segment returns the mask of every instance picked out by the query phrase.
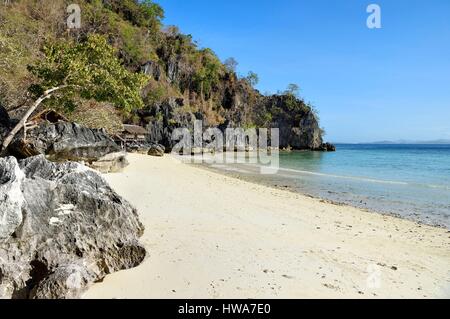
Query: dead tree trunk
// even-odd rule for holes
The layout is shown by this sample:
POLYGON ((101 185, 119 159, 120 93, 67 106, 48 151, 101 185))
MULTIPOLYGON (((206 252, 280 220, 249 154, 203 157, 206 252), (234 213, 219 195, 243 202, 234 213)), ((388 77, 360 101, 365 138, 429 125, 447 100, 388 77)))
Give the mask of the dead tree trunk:
POLYGON ((61 89, 67 87, 65 86, 59 86, 61 87, 56 87, 48 90, 44 92, 44 94, 38 99, 35 102, 28 110, 18 123, 4 140, 1 147, 0 154, 3 155, 6 151, 8 147, 16 135, 24 127, 28 119, 32 114, 39 106, 42 102, 51 97, 54 92, 61 89))

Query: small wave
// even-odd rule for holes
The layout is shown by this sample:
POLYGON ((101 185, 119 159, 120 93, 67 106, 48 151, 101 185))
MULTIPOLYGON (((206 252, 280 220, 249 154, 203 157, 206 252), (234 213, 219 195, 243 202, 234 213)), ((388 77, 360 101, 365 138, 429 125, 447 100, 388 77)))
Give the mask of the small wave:
POLYGON ((439 189, 450 190, 450 186, 443 185, 429 184, 411 183, 408 184, 410 185, 419 187, 423 187, 439 189))
MULTIPOLYGON (((343 179, 355 180, 359 181, 375 183, 395 185, 410 186, 440 189, 450 190, 450 186, 433 184, 411 183, 412 182, 394 181, 377 179, 362 177, 350 176, 330 174, 300 170, 285 168, 279 168, 279 172, 292 172, 296 173, 316 176, 336 178, 343 179)), ((261 167, 260 165, 254 164, 248 164, 255 167, 261 167)))
POLYGON ((381 180, 369 178, 361 177, 350 176, 340 175, 330 174, 300 170, 291 169, 287 168, 281 168, 278 170, 283 171, 292 172, 296 173, 312 175, 319 176, 336 178, 347 179, 357 180, 362 181, 387 184, 405 185, 409 185, 410 184, 406 182, 396 181, 381 180))

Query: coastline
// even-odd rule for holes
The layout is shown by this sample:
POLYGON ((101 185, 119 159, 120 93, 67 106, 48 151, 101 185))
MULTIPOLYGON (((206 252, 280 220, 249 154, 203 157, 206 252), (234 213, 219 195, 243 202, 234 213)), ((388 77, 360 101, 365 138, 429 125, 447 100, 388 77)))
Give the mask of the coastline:
MULTIPOLYGON (((400 213, 392 211, 379 209, 362 205, 359 205, 355 202, 346 202, 342 200, 328 198, 323 194, 313 194, 297 188, 293 184, 289 184, 285 181, 278 184, 274 182, 256 178, 254 174, 242 173, 238 174, 233 171, 229 171, 225 169, 217 168, 201 164, 193 164, 192 166, 222 175, 235 179, 250 183, 264 186, 278 190, 290 192, 294 194, 299 194, 305 197, 316 199, 323 203, 338 206, 343 206, 355 208, 365 212, 407 220, 418 224, 442 229, 450 231, 450 227, 437 221, 431 221, 424 218, 419 219, 416 213, 410 216, 402 216, 400 213)), ((365 201, 364 205, 368 205, 365 201)), ((353 177, 347 177, 351 179, 353 177)))
POLYGON ((371 213, 354 207, 329 203, 294 192, 252 183, 200 168, 179 163, 169 156, 159 158, 129 154, 130 166, 122 173, 105 175, 106 179, 116 191, 136 207, 146 228, 142 241, 148 251, 148 257, 139 267, 108 276, 103 282, 95 285, 85 294, 84 298, 407 298, 450 297, 450 233, 444 229, 423 225, 407 220, 385 215, 371 213))

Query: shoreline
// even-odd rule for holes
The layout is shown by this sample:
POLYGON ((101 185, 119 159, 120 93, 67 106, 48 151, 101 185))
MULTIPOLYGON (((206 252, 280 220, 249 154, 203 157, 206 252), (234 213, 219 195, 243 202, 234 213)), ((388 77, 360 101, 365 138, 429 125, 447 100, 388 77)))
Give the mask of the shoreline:
POLYGON ((342 202, 337 200, 329 199, 324 196, 316 195, 305 193, 291 185, 283 186, 272 184, 268 182, 258 181, 249 176, 248 179, 242 175, 232 175, 232 173, 226 171, 201 164, 192 164, 192 166, 225 176, 246 182, 271 188, 282 191, 286 191, 306 197, 318 200, 322 203, 338 206, 350 207, 361 210, 368 213, 377 214, 409 221, 419 225, 432 227, 450 231, 450 227, 436 222, 431 222, 427 223, 426 221, 413 218, 414 217, 402 216, 401 214, 393 212, 378 210, 374 208, 366 207, 362 207, 348 203, 342 202))
POLYGON ((148 251, 148 257, 140 267, 110 275, 87 291, 83 298, 334 298, 450 298, 450 232, 404 219, 374 213, 346 205, 336 205, 290 191, 244 181, 202 168, 178 163, 169 156, 158 158, 129 154, 130 165, 123 173, 104 175, 111 186, 136 207, 146 228, 142 241, 148 251))
MULTIPOLYGON (((222 169, 213 165, 203 164, 189 164, 195 167, 222 175, 237 179, 242 181, 286 191, 312 198, 317 199, 324 203, 340 206, 347 206, 362 210, 363 211, 384 216, 388 216, 410 221, 421 225, 439 228, 450 231, 450 224, 449 224, 441 219, 432 219, 428 216, 421 216, 418 212, 408 215, 403 215, 396 209, 383 208, 373 206, 373 203, 368 205, 368 202, 361 202, 360 206, 358 202, 352 201, 347 201, 344 199, 335 199, 327 197, 325 194, 309 193, 305 190, 288 183, 288 181, 280 181, 281 184, 289 184, 284 186, 276 184, 274 181, 258 178, 256 173, 245 169, 249 169, 244 164, 242 168, 237 168, 233 170, 222 169)), ((360 179, 357 177, 328 175, 332 177, 341 177, 351 179, 360 179)), ((292 151, 279 151, 282 153, 306 152, 308 151, 294 150, 292 151)), ((386 182, 381 180, 377 180, 377 182, 386 182)), ((287 168, 281 168, 281 170, 285 170, 287 168)), ((407 183, 398 181, 398 183, 407 183)), ((316 175, 323 175, 319 173, 316 175)))

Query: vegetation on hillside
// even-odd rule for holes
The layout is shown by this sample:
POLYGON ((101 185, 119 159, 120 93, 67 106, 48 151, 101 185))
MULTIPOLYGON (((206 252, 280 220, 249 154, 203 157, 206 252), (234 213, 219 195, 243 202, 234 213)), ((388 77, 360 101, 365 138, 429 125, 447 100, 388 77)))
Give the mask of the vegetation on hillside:
MULTIPOLYGON (((65 0, 39 1, 31 0, 12 0, 0 10, 0 65, 4 71, 0 73, 0 103, 10 110, 26 110, 45 89, 64 83, 74 85, 78 90, 65 89, 65 94, 58 94, 44 102, 46 106, 57 107, 70 118, 77 107, 89 104, 92 109, 103 109, 105 101, 110 102, 120 111, 112 119, 140 123, 144 120, 133 111, 142 108, 157 112, 158 105, 172 98, 183 98, 185 106, 177 112, 187 111, 201 115, 211 125, 218 125, 229 119, 241 126, 269 125, 278 119, 295 123, 311 107, 298 97, 298 87, 292 86, 275 101, 267 101, 254 87, 259 81, 258 75, 253 72, 241 77, 236 74, 238 63, 233 57, 222 62, 211 49, 199 47, 191 35, 182 34, 176 26, 163 27, 164 10, 152 0, 81 0, 77 2, 81 6, 82 18, 81 29, 67 30, 66 21, 67 17, 66 8, 73 1, 65 0), (151 61, 153 72, 146 79, 140 75, 143 65, 151 61), (144 82, 146 87, 140 92, 138 91, 144 82), (95 86, 101 82, 105 83, 105 87, 95 86), (91 68, 98 64, 100 68, 91 68)), ((98 123, 102 120, 110 121, 100 116, 96 119, 88 119, 87 123, 98 123)), ((105 123, 106 126, 117 127, 116 123, 105 123)), ((96 117, 95 111, 86 116, 96 117)), ((154 117, 164 116, 155 113, 154 117)))
POLYGON ((106 39, 102 35, 90 34, 84 42, 76 42, 71 39, 63 41, 59 40, 44 46, 43 51, 44 58, 29 66, 28 70, 38 80, 30 86, 29 90, 35 98, 34 102, 26 111, 19 122, 5 139, 2 145, 2 151, 6 149, 16 134, 25 126, 28 119, 37 108, 44 103, 62 111, 71 112, 77 107, 77 100, 94 100, 98 102, 110 102, 125 113, 129 113, 144 106, 141 96, 141 90, 148 80, 146 76, 140 73, 133 73, 123 67, 117 57, 115 49, 108 44, 106 39))

